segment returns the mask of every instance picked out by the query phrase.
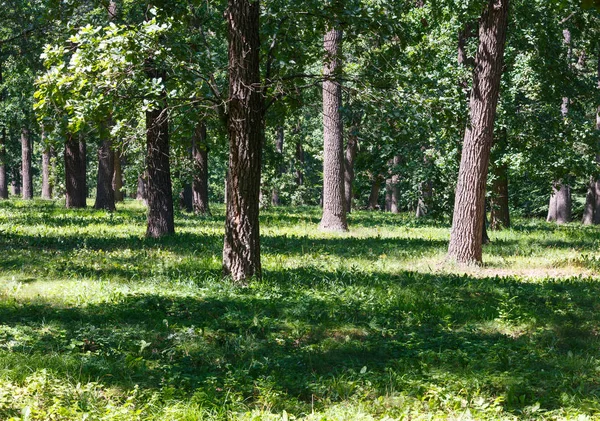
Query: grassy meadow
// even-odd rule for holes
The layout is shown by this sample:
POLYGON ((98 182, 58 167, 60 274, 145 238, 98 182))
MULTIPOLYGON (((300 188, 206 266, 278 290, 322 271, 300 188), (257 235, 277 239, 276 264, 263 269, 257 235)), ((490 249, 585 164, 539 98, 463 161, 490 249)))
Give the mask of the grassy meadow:
POLYGON ((365 420, 498 419, 583 420, 600 418, 600 228, 571 224, 560 227, 537 220, 516 220, 513 229, 490 233, 492 243, 484 248, 484 266, 462 269, 444 262, 450 226, 433 220, 417 221, 412 216, 357 211, 350 216, 349 234, 326 234, 318 231, 319 208, 268 208, 261 213, 263 279, 242 288, 221 279, 224 208, 213 206, 214 217, 202 218, 180 212, 176 216, 177 235, 159 240, 145 239, 145 209, 137 202, 126 202, 115 214, 90 210, 65 210, 60 202, 10 200, 0 203, 0 420, 365 420))

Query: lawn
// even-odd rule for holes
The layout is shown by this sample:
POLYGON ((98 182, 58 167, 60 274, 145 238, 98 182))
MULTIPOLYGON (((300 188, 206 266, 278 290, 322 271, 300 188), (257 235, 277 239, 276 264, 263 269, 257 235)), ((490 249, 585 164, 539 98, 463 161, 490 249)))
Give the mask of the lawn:
POLYGON ((600 419, 600 282, 600 230, 575 224, 560 227, 535 220, 517 220, 512 230, 489 233, 493 242, 484 249, 485 266, 463 269, 444 262, 450 225, 431 220, 417 221, 409 215, 357 212, 350 216, 351 233, 339 235, 318 232, 319 208, 273 208, 262 211, 261 223, 264 278, 239 288, 221 279, 220 267, 224 220, 222 207, 213 206, 214 217, 202 218, 179 212, 176 218, 177 235, 159 240, 145 239, 145 211, 138 202, 128 202, 115 213, 89 210, 64 210, 60 202, 0 202, 0 420, 238 420, 525 419, 600 419))

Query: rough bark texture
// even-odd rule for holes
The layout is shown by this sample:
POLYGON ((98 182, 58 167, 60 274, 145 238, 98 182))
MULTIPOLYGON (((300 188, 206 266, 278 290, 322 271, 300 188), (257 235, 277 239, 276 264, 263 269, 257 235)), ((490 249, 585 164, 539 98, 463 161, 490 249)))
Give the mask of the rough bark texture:
POLYGON ((87 195, 86 174, 86 170, 85 141, 79 140, 76 135, 68 134, 64 152, 65 178, 65 195, 67 208, 85 208, 87 195))
POLYGON ((378 175, 372 179, 371 189, 368 202, 368 210, 374 210, 378 209, 379 194, 381 187, 381 179, 378 175))
POLYGON ((491 207, 490 220, 491 218, 490 227, 493 230, 498 230, 510 227, 510 219, 508 193, 508 184, 507 169, 506 165, 499 165, 494 167, 495 178, 492 189, 491 207))
POLYGON ((352 209, 353 194, 354 168, 354 163, 357 152, 358 144, 357 126, 355 124, 350 131, 347 142, 345 154, 344 169, 344 188, 346 208, 347 212, 350 213, 352 209))
POLYGON ((210 215, 208 181, 208 158, 209 150, 207 140, 207 135, 206 126, 202 120, 196 126, 192 142, 192 153, 194 164, 194 177, 192 186, 193 204, 193 210, 196 214, 203 215, 210 215))
POLYGON ((115 202, 122 202, 124 199, 123 185, 122 162, 122 158, 121 149, 119 148, 114 151, 114 170, 112 184, 113 190, 114 192, 115 202))
POLYGON ((342 103, 342 95, 340 78, 342 67, 341 57, 342 37, 342 30, 332 28, 327 31, 324 38, 325 57, 324 64, 323 100, 324 151, 323 158, 323 213, 319 228, 326 231, 347 231, 346 210, 344 187, 344 164, 343 131, 341 111, 342 103))
POLYGON ((110 211, 115 211, 115 196, 113 188, 114 166, 115 155, 112 146, 112 141, 108 138, 103 141, 101 146, 98 150, 98 163, 97 182, 96 197, 94 207, 96 209, 104 209, 110 211))
MULTIPOLYGON (((5 126, 2 130, 2 134, 0 137, 0 199, 8 199, 8 181, 6 169, 6 150, 5 148, 7 135, 5 126)), ((1 82, 1 75, 0 80, 1 82)))
MULTIPOLYGON (((161 107, 146 112, 146 130, 147 152, 146 158, 147 170, 146 198, 148 206, 146 237, 157 238, 175 233, 172 186, 170 170, 169 125, 169 117, 166 105, 166 92, 162 93, 161 107)), ((166 72, 153 69, 151 64, 149 70, 147 70, 148 76, 154 79, 161 78, 164 82, 166 79, 166 72)))
POLYGON ((485 205, 485 191, 490 152, 493 139, 493 132, 501 78, 508 17, 508 0, 489 0, 480 20, 479 42, 470 100, 470 121, 465 133, 456 192, 451 235, 448 254, 449 258, 463 264, 480 263, 482 259, 482 240, 485 205))
POLYGON ((22 176, 22 198, 29 200, 33 198, 33 188, 32 165, 32 149, 30 131, 26 128, 22 128, 21 132, 22 168, 21 174, 22 176))
POLYGON ((46 146, 43 152, 42 157, 42 190, 41 195, 42 199, 52 199, 53 191, 53 187, 51 175, 51 163, 53 152, 51 146, 46 146))
POLYGON ((571 212, 572 207, 571 192, 570 186, 560 182, 553 185, 553 192, 551 196, 547 220, 549 222, 555 222, 558 224, 562 224, 570 222, 572 217, 571 212))
POLYGON ((396 155, 393 159, 393 174, 391 180, 391 193, 390 212, 395 213, 400 213, 399 202, 399 184, 400 178, 398 174, 398 167, 400 163, 400 156, 396 155))
MULTIPOLYGON (((285 170, 282 159, 283 159, 284 135, 284 129, 281 125, 277 128, 276 145, 276 152, 278 157, 281 162, 277 170, 277 175, 278 179, 284 174, 285 170)), ((281 206, 281 201, 279 195, 279 188, 274 186, 272 193, 271 202, 273 206, 281 206)))
POLYGON ((259 20, 260 10, 259 1, 239 0, 229 0, 226 14, 229 36, 229 96, 228 100, 229 110, 228 120, 229 152, 225 233, 223 253, 223 272, 235 282, 245 284, 251 277, 261 277, 259 222, 259 203, 261 172, 261 153, 263 134, 264 107, 260 82, 259 59, 260 42, 259 33, 259 20))

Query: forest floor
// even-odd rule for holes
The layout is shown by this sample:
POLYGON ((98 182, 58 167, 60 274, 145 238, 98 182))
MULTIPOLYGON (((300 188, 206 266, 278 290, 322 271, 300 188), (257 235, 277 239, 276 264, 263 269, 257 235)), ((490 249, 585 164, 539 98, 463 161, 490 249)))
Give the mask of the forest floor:
POLYGON ((490 233, 492 243, 484 248, 485 266, 462 269, 445 262, 449 225, 404 215, 361 212, 351 214, 349 234, 325 234, 317 231, 318 208, 280 208, 263 210, 261 220, 264 278, 241 288, 222 280, 220 270, 224 220, 222 207, 214 206, 214 217, 201 218, 179 212, 176 219, 177 235, 159 240, 145 239, 145 211, 138 202, 128 202, 115 213, 89 210, 66 211, 59 202, 0 202, 0 420, 238 420, 545 419, 600 419, 600 228, 571 224, 559 227, 537 220, 516 219, 513 229, 490 233))

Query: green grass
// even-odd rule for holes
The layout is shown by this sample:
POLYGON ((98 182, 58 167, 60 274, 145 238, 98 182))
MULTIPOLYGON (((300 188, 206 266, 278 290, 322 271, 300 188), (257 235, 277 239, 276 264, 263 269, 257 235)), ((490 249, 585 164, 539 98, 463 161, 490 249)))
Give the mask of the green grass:
POLYGON ((595 274, 600 267, 599 228, 570 225, 559 227, 538 221, 518 220, 511 230, 491 234, 492 242, 484 251, 485 267, 461 269, 444 262, 449 226, 433 221, 417 221, 408 215, 356 212, 350 216, 351 233, 342 235, 318 233, 319 209, 311 208, 268 209, 261 213, 264 278, 241 289, 221 280, 220 269, 223 232, 223 207, 213 206, 215 217, 201 218, 178 213, 176 236, 158 240, 145 239, 145 211, 137 202, 127 202, 114 214, 92 210, 66 211, 60 203, 7 201, 0 204, 0 420, 220 420, 541 419, 600 419, 600 284, 595 274))

